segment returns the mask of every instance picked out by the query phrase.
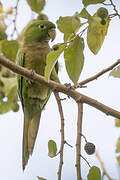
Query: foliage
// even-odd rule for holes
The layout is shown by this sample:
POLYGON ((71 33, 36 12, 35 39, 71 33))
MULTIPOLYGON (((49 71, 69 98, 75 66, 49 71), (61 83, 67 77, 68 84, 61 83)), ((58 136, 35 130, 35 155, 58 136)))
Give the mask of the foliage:
POLYGON ((89 172, 87 178, 88 176, 88 180, 101 180, 101 176, 100 169, 95 166, 94 166, 90 168, 89 172))
MULTIPOLYGON (((105 6, 105 0, 82 0, 83 8, 80 12, 76 12, 72 15, 63 17, 61 15, 56 22, 58 30, 62 33, 64 37, 62 43, 58 43, 54 45, 51 51, 47 56, 45 71, 45 77, 46 81, 49 81, 51 73, 53 69, 58 61, 61 54, 63 53, 65 62, 66 71, 70 79, 76 87, 82 72, 84 65, 85 58, 84 49, 87 45, 91 52, 95 55, 99 52, 103 44, 109 28, 110 22, 113 17, 120 16, 117 11, 111 0, 110 2, 114 9, 117 14, 110 14, 108 6, 105 6), (87 10, 87 6, 91 6, 96 8, 94 15, 93 15, 87 10), (95 6, 93 6, 97 4, 102 5, 99 9, 95 6), (106 8, 101 7, 104 5, 106 8), (87 36, 83 36, 84 33, 87 36)), ((8 34, 7 29, 8 27, 5 22, 10 17, 14 16, 14 9, 17 17, 17 11, 18 5, 13 9, 8 9, 4 12, 2 4, 0 4, 0 54, 3 55, 11 61, 15 62, 17 52, 19 48, 22 35, 17 35, 15 39, 13 34, 17 34, 16 23, 17 19, 16 16, 13 23, 14 27, 12 34, 8 34)), ((8 69, 0 65, 0 114, 6 113, 12 110, 12 111, 17 112, 19 109, 17 89, 16 75, 8 69)), ((33 12, 37 14, 37 19, 43 20, 43 19, 47 20, 48 19, 47 15, 42 13, 43 8, 44 9, 46 2, 45 0, 26 0, 29 6, 33 12)), ((87 176, 88 180, 101 180, 101 173, 99 168, 95 166, 92 166, 89 171, 87 176)), ((61 152, 61 148, 57 155, 57 145, 55 141, 51 140, 48 143, 48 156, 52 158, 57 156, 61 152)), ((116 78, 120 78, 120 65, 111 71, 110 75, 116 78)), ((116 146, 116 153, 119 153, 120 153, 120 139, 119 137, 116 146)), ((115 125, 120 128, 120 119, 115 118, 115 125)), ((120 165, 120 156, 117 154, 118 165, 120 165)), ((38 180, 46 180, 43 178, 38 176, 38 180)), ((66 143, 62 142, 64 144, 66 143)))

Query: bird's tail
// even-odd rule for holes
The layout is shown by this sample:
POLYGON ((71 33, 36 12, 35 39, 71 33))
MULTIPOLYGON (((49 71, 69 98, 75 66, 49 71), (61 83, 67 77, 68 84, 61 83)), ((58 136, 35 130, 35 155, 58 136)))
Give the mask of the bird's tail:
POLYGON ((24 124, 23 139, 23 149, 22 162, 23 170, 24 170, 27 163, 30 155, 32 155, 32 154, 34 147, 35 142, 38 131, 40 121, 41 111, 37 112, 33 117, 34 118, 30 119, 30 114, 25 108, 24 110, 24 124))

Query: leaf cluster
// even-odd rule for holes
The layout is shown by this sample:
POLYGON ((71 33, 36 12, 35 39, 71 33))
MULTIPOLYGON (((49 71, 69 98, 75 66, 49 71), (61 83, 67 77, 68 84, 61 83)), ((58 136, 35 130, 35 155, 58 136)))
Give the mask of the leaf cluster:
POLYGON ((49 80, 51 72, 55 64, 58 60, 58 57, 63 53, 64 53, 64 57, 66 69, 69 77, 76 86, 84 66, 84 61, 85 57, 84 54, 85 40, 82 36, 85 32, 86 30, 87 32, 87 44, 91 52, 96 55, 99 51, 102 46, 103 43, 108 30, 110 19, 108 15, 107 13, 107 15, 105 19, 104 18, 105 24, 101 24, 102 20, 98 15, 97 13, 98 9, 96 9, 96 13, 94 15, 90 15, 86 8, 88 5, 100 3, 104 2, 103 0, 101 1, 85 1, 83 0, 83 3, 84 7, 79 14, 77 11, 73 16, 60 17, 56 22, 57 26, 61 33, 63 33, 64 37, 64 42, 60 44, 56 44, 57 48, 57 49, 52 48, 54 49, 53 50, 47 57, 47 63, 45 71, 45 74, 46 80, 49 80))

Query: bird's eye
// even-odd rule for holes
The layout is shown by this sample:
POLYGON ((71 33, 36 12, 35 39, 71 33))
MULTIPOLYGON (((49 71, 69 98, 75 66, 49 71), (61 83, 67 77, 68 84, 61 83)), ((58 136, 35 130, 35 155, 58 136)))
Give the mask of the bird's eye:
POLYGON ((44 24, 42 24, 38 26, 42 29, 46 28, 45 27, 44 24))

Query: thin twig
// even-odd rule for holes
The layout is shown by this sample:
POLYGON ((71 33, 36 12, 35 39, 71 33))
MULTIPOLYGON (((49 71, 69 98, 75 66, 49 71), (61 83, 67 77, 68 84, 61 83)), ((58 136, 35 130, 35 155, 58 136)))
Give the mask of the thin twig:
POLYGON ((13 37, 13 36, 16 31, 17 36, 19 34, 16 26, 18 26, 16 24, 18 12, 18 5, 20 0, 17 0, 16 5, 14 8, 15 12, 13 23, 14 25, 13 33, 12 31, 11 37, 13 37))
POLYGON ((54 92, 55 97, 57 102, 60 115, 61 119, 61 131, 60 129, 61 133, 61 139, 60 154, 60 159, 58 173, 58 180, 61 180, 62 169, 63 163, 63 154, 65 141, 64 138, 64 118, 63 111, 60 98, 58 93, 56 93, 54 92))
POLYGON ((106 6, 111 6, 111 3, 108 4, 103 2, 102 4, 106 6))
POLYGON ((72 144, 71 146, 67 141, 63 142, 69 146, 69 147, 73 148, 72 144))
POLYGON ((81 165, 80 161, 81 147, 81 140, 82 126, 82 122, 83 108, 83 104, 82 103, 78 103, 78 115, 77 128, 77 132, 76 147, 76 166, 77 176, 77 180, 81 180, 82 179, 81 176, 81 165))
POLYGON ((120 64, 120 59, 117 60, 117 61, 110 66, 108 68, 104 69, 98 73, 93 76, 91 76, 91 77, 84 80, 77 84, 78 85, 74 88, 78 88, 83 86, 83 85, 88 83, 94 80, 95 80, 102 75, 111 70, 116 66, 119 64, 120 64))
POLYGON ((89 162, 88 162, 86 158, 84 158, 80 153, 80 155, 88 165, 91 169, 91 166, 89 162))
POLYGON ((118 12, 118 10, 117 10, 115 5, 112 0, 110 0, 111 5, 119 18, 120 20, 120 14, 118 12))
POLYGON ((81 135, 84 139, 87 144, 87 140, 85 136, 81 133, 81 135))
POLYGON ((43 76, 39 75, 36 73, 33 74, 35 75, 32 75, 30 70, 27 69, 17 65, 8 59, 2 56, 0 56, 0 64, 1 64, 14 72, 21 75, 22 76, 30 80, 31 80, 37 84, 40 85, 42 84, 50 88, 52 89, 50 90, 57 92, 61 92, 69 96, 75 100, 77 102, 79 102, 87 104, 103 112, 107 115, 110 115, 119 119, 120 119, 120 112, 101 103, 102 102, 96 101, 96 100, 78 92, 71 88, 69 88, 64 85, 60 83, 55 82, 51 80, 50 79, 48 83, 43 76))
POLYGON ((108 174, 104 166, 104 164, 98 152, 98 150, 96 150, 96 154, 95 154, 100 163, 101 167, 103 171, 103 174, 107 176, 106 177, 110 180, 112 180, 112 179, 108 174))

